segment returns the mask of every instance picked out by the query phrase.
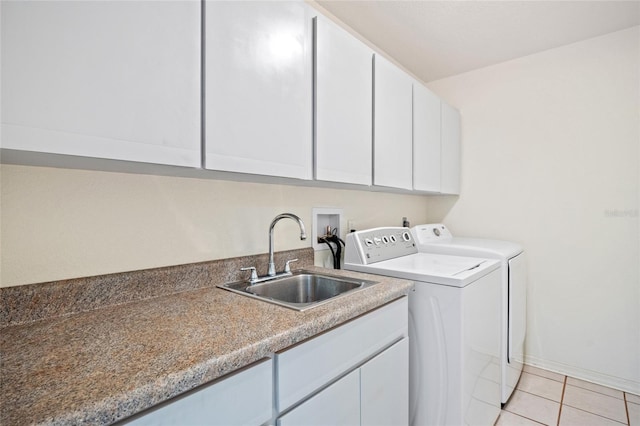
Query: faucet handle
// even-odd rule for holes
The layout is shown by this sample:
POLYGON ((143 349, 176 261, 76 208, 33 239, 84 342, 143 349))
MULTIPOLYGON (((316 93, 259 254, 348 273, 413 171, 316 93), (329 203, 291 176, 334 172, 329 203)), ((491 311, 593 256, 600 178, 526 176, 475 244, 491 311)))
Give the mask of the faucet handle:
POLYGON ((300 259, 297 258, 295 259, 291 259, 286 261, 284 271, 285 273, 289 273, 291 272, 290 265, 291 262, 296 262, 300 259))
POLYGON ((251 271, 250 283, 251 282, 253 282, 257 280, 258 278, 257 271, 256 273, 256 268, 252 266, 253 267, 243 267, 239 269, 242 271, 252 270, 251 271))

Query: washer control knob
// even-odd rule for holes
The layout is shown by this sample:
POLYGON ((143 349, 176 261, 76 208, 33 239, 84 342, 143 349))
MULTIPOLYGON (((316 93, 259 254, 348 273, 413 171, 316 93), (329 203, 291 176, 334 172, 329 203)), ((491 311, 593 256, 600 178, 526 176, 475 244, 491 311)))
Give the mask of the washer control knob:
POLYGON ((402 235, 403 240, 407 242, 410 241, 411 241, 411 236, 409 232, 405 231, 402 235))
POLYGON ((380 244, 382 241, 380 237, 374 237, 374 242, 376 245, 380 245, 380 244))
POLYGON ((366 237, 364 241, 366 246, 369 247, 373 245, 373 241, 371 239, 367 238, 366 237))
POLYGON ((392 243, 396 243, 397 241, 397 240, 395 236, 396 235, 390 235, 390 237, 389 238, 392 243))

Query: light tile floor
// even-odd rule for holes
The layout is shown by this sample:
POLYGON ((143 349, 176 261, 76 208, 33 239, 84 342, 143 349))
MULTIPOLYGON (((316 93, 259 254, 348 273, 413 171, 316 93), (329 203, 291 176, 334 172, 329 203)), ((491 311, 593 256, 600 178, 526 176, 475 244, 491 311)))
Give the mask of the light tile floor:
POLYGON ((552 426, 640 426, 640 396, 605 387, 530 366, 525 366, 522 375, 515 391, 502 411, 495 425, 502 426, 528 425, 533 426, 542 424, 552 426))

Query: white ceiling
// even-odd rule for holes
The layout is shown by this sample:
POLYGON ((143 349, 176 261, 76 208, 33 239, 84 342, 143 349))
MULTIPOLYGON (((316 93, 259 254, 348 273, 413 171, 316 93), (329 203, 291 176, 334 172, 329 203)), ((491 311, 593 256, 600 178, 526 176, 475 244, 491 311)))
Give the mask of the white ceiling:
POLYGON ((464 1, 452 0, 442 1, 424 0, 420 1, 362 0, 315 0, 323 7, 381 49, 415 75, 426 82, 450 76, 627 28, 640 24, 640 0, 626 1, 546 1, 542 0, 520 1, 486 1, 482 0, 464 1))

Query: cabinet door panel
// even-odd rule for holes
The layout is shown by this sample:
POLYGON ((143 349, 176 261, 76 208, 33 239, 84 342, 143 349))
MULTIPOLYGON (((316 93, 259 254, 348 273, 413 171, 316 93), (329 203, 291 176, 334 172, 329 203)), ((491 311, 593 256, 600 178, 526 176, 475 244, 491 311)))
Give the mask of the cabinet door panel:
POLYGON ((353 426, 360 425, 360 370, 355 370, 346 376, 303 403, 277 420, 277 426, 324 426, 328 425, 337 426, 353 426))
POLYGON ((409 425, 409 408, 408 404, 409 396, 408 345, 408 338, 405 338, 371 360, 361 367, 361 421, 363 426, 376 425, 409 425))
POLYGON ((441 166, 441 103, 439 98, 425 87, 418 83, 414 83, 413 90, 413 186, 414 190, 440 192, 441 166))
POLYGON ((209 169, 305 179, 311 179, 312 147, 312 69, 311 42, 312 22, 309 7, 302 2, 283 1, 279 2, 258 2, 207 1, 205 7, 206 60, 205 85, 205 167, 209 169))
POLYGON ((406 189, 412 190, 412 82, 408 75, 391 63, 379 55, 375 55, 374 64, 374 185, 406 189))
POLYGON ((442 143, 441 147, 442 151, 441 156, 441 192, 448 194, 460 194, 460 160, 461 120, 459 111, 447 104, 443 102, 441 106, 442 118, 442 143))
POLYGON ((189 425, 204 425, 237 426, 262 424, 270 419, 272 415, 272 360, 266 360, 228 376, 210 385, 206 385, 181 397, 176 398, 131 420, 127 424, 136 426, 151 425, 155 426, 168 425, 180 426, 189 425))
POLYGON ((316 62, 316 92, 315 178, 321 180, 368 185, 371 185, 372 163, 372 64, 373 52, 362 42, 325 18, 319 15, 316 19, 316 62))
POLYGON ((2 148, 195 167, 200 166, 200 4, 196 1, 147 2, 137 1, 97 2, 90 1, 46 2, 11 1, 2 3, 2 148))

